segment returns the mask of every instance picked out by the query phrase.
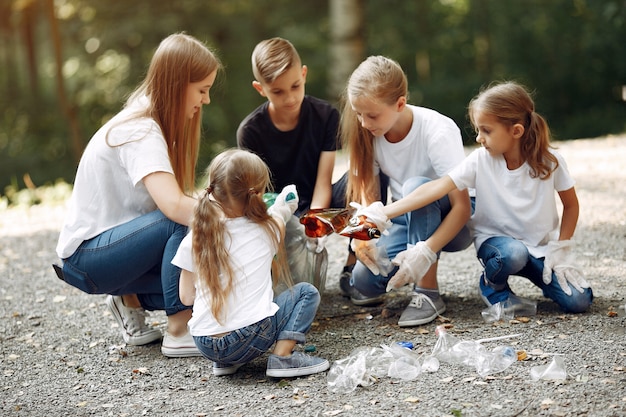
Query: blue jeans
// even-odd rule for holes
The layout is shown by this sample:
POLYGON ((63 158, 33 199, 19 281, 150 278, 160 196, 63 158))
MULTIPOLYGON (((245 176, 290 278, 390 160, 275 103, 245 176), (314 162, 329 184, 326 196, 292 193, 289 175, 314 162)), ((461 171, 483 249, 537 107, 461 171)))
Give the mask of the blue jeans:
POLYGON ((273 300, 280 307, 275 315, 266 318, 256 323, 231 332, 221 337, 203 336, 194 336, 194 342, 204 357, 210 360, 225 366, 247 363, 267 352, 277 340, 294 340, 302 345, 305 341, 305 334, 309 331, 316 314, 320 301, 320 295, 318 291, 312 284, 301 282, 284 291, 273 300))
MULTIPOLYGON (((407 245, 428 239, 437 229, 451 209, 449 198, 445 197, 422 208, 391 219, 393 225, 389 230, 389 234, 381 236, 377 243, 377 247, 384 247, 389 259, 394 259, 397 254, 407 249, 407 245)), ((386 277, 374 274, 362 263, 358 260, 352 272, 351 285, 366 296, 371 297, 386 293, 386 287, 389 280, 396 272, 398 268, 396 266, 386 277)), ((465 225, 461 230, 442 250, 452 252, 463 250, 471 244, 471 233, 465 225)), ((425 177, 413 177, 405 182, 402 189, 403 197, 409 194, 419 186, 431 180, 425 177)))
POLYGON ((83 242, 70 258, 64 259, 63 270, 64 280, 69 284, 85 292, 92 294, 110 294, 114 295, 137 294, 143 308, 147 310, 164 310, 169 315, 191 308, 181 303, 178 293, 180 269, 170 263, 187 231, 187 228, 170 220, 160 211, 156 210, 108 230, 93 238, 83 242))
POLYGON ((510 237, 493 237, 486 240, 480 247, 478 251, 478 257, 484 268, 484 276, 488 287, 500 293, 491 295, 490 300, 494 297, 503 302, 512 292, 508 284, 509 275, 517 275, 528 279, 543 291, 544 296, 556 302, 563 311, 569 313, 578 313, 586 311, 592 303, 593 295, 591 288, 586 289, 581 293, 569 284, 572 295, 565 294, 553 273, 551 284, 544 284, 542 276, 544 264, 544 258, 536 258, 529 253, 527 247, 520 241, 510 237))

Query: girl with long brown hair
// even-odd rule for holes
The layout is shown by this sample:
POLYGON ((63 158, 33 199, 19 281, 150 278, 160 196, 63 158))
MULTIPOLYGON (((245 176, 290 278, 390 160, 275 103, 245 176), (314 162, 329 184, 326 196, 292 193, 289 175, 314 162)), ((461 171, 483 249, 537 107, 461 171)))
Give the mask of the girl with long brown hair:
POLYGON ((124 341, 130 345, 144 345, 162 338, 159 330, 145 324, 145 310, 164 310, 169 321, 162 345, 162 353, 167 356, 199 356, 198 351, 187 329, 187 322, 191 316, 191 309, 181 303, 178 294, 179 269, 170 263, 185 234, 193 213, 195 172, 199 149, 202 108, 210 103, 209 92, 221 67, 219 59, 205 44, 189 35, 178 33, 165 38, 154 53, 146 77, 127 101, 124 109, 98 130, 87 146, 79 163, 67 217, 58 241, 57 252, 64 265, 55 267, 58 276, 66 282, 88 293, 109 295, 105 302, 119 325, 124 341))

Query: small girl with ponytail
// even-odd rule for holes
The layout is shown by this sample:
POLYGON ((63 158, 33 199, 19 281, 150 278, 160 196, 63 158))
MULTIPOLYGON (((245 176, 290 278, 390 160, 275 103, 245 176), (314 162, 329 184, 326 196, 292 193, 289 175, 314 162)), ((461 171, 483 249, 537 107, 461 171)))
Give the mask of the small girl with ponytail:
POLYGON ((296 344, 305 342, 305 335, 312 325, 320 300, 319 291, 309 283, 298 283, 274 298, 273 285, 280 281, 290 285, 291 281, 282 242, 285 224, 299 205, 295 186, 291 185, 284 188, 268 210, 262 196, 271 180, 267 166, 257 155, 244 150, 232 149, 215 156, 208 169, 208 186, 205 194, 197 202, 189 234, 184 238, 172 263, 182 269, 179 290, 180 300, 186 305, 193 305, 192 317, 189 322, 190 333, 202 355, 213 361, 213 374, 217 376, 234 374, 240 367, 267 352, 275 342, 273 353, 269 355, 266 374, 271 377, 294 377, 321 372, 329 368, 328 360, 293 351, 296 344))
MULTIPOLYGON (((550 130, 544 118, 535 112, 534 102, 525 88, 514 81, 495 84, 481 92, 470 102, 468 111, 470 120, 477 134, 476 140, 482 147, 476 150, 446 176, 421 186, 402 199, 382 208, 372 205, 363 209, 383 225, 382 219, 391 218, 426 205, 455 189, 475 188, 476 192, 474 213, 469 223, 478 257, 484 268, 479 284, 483 301, 489 306, 501 302, 513 311, 525 304, 524 300, 514 294, 508 284, 509 275, 517 275, 527 278, 543 291, 544 296, 556 302, 563 311, 570 313, 585 312, 591 305, 593 294, 581 270, 576 264, 573 252, 574 242, 573 237, 579 214, 579 206, 573 180, 561 155, 554 150, 550 143, 550 130), (562 218, 560 224, 555 199, 555 190, 563 205, 562 218)), ((396 282, 392 279, 389 284, 393 287, 399 287, 407 282, 396 282)))

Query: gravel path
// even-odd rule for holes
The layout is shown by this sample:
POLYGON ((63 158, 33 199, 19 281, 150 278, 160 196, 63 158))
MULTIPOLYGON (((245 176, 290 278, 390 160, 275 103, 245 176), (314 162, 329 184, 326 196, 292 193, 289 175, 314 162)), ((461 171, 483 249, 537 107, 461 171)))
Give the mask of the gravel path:
MULTIPOLYGON (((447 323, 450 333, 462 339, 478 339, 517 334, 522 336, 505 341, 528 353, 529 359, 517 362, 503 372, 482 379, 473 368, 443 364, 436 373, 421 373, 415 380, 402 382, 384 376, 367 388, 359 387, 350 394, 335 394, 328 389, 326 374, 280 381, 265 378, 265 356, 247 365, 234 376, 216 378, 211 373, 211 363, 201 358, 169 359, 162 356, 158 344, 141 347, 124 346, 117 329, 104 304, 105 296, 87 295, 58 281, 49 265, 55 261, 54 249, 64 211, 63 207, 38 207, 0 211, 0 360, 2 371, 0 393, 0 414, 6 416, 136 416, 205 416, 212 415, 235 416, 281 415, 316 416, 407 416, 626 416, 626 344, 625 340, 626 254, 626 136, 557 143, 576 181, 582 210, 576 235, 578 256, 596 296, 590 312, 578 315, 563 314, 535 288, 522 278, 512 278, 512 288, 521 295, 538 300, 538 314, 529 321, 509 321, 486 325, 480 314, 484 307, 477 294, 476 283, 480 268, 472 248, 456 254, 443 254, 440 264, 440 286, 448 311, 435 323, 408 329, 397 327, 397 318, 410 298, 403 292, 391 294, 383 307, 356 308, 339 295, 338 276, 345 257, 346 239, 335 235, 329 241, 330 263, 326 291, 308 342, 315 347, 318 354, 333 361, 347 357, 355 347, 374 347, 399 341, 412 341, 418 354, 430 353, 437 340, 434 331, 436 324, 447 323), (530 368, 550 363, 554 354, 562 354, 568 375, 566 381, 531 381, 530 368)), ((165 322, 164 314, 157 312, 150 315, 151 323, 163 329, 165 322)), ((485 347, 492 348, 503 342, 486 342, 485 347)))

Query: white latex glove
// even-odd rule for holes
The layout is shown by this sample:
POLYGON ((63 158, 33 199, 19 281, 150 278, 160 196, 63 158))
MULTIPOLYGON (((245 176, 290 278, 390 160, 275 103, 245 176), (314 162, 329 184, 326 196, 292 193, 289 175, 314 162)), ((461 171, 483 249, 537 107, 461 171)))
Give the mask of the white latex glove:
POLYGON ((352 239, 351 243, 351 247, 355 254, 358 260, 362 262, 370 271, 376 275, 380 275, 380 270, 377 263, 377 253, 376 240, 366 240, 352 239))
POLYGON ((309 251, 313 251, 316 253, 321 253, 325 248, 325 242, 328 236, 328 235, 316 238, 314 238, 306 237, 306 246, 309 251))
POLYGON ((582 270, 576 265, 574 256, 571 251, 575 244, 574 239, 569 240, 553 241, 548 243, 547 251, 544 262, 543 277, 543 281, 547 286, 552 280, 553 272, 560 286, 565 294, 572 295, 570 285, 582 294, 585 288, 590 288, 589 284, 585 279, 582 270))
POLYGON ((392 226, 392 222, 390 220, 383 212, 383 208, 384 206, 382 202, 377 201, 365 207, 358 203, 354 202, 350 202, 350 206, 357 209, 354 215, 355 217, 364 216, 371 222, 375 223, 380 232, 384 234, 388 234, 387 230, 392 226))
POLYGON ((401 287, 409 283, 417 284, 420 279, 424 276, 437 259, 437 255, 431 250, 425 242, 421 241, 405 250, 399 253, 392 261, 393 264, 399 266, 398 270, 392 278, 388 282, 386 290, 388 292, 401 287))
POLYGON ((275 218, 280 219, 286 224, 297 209, 299 200, 295 185, 286 185, 281 192, 277 195, 273 204, 268 210, 268 214, 275 218))

